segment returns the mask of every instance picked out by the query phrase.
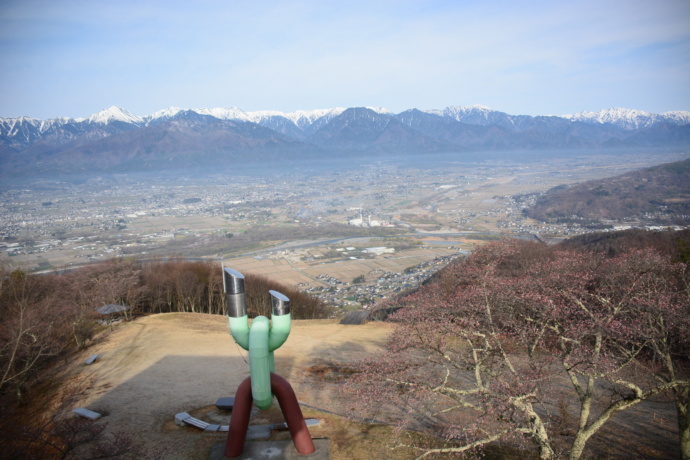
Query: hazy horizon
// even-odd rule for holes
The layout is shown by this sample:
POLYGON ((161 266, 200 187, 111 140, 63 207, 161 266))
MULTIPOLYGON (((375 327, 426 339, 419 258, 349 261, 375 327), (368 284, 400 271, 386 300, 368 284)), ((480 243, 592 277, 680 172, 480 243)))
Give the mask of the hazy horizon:
POLYGON ((0 80, 7 88, 0 102, 1 117, 28 116, 41 119, 60 117, 82 118, 114 105, 141 116, 167 108, 236 107, 246 111, 273 110, 288 112, 336 107, 375 106, 397 113, 410 108, 439 109, 448 106, 482 105, 514 115, 560 115, 618 107, 636 109, 654 113, 690 109, 690 27, 690 3, 684 1, 582 2, 570 4, 541 1, 515 2, 376 1, 339 4, 306 1, 270 2, 243 4, 211 0, 202 2, 57 2, 51 1, 4 1, 0 7, 0 80))

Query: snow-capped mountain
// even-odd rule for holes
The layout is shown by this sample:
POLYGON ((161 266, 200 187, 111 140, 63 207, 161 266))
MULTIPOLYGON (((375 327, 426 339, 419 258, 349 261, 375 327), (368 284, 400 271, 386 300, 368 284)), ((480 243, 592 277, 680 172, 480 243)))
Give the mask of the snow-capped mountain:
POLYGON ((686 111, 668 111, 670 112, 665 112, 660 115, 663 117, 664 121, 671 124, 680 125, 690 124, 690 112, 686 111))
POLYGON ((293 130, 285 127, 292 124, 304 133, 304 135, 308 135, 316 131, 347 109, 338 107, 330 109, 303 110, 286 113, 277 111, 266 111, 246 112, 246 120, 252 122, 274 129, 284 134, 290 134, 293 130))
POLYGON ((75 119, 64 117, 58 117, 46 120, 41 120, 27 117, 7 118, 0 118, 0 144, 12 147, 27 147, 35 142, 42 141, 61 144, 83 136, 94 138, 103 138, 124 131, 144 126, 145 124, 143 119, 124 109, 114 106, 98 112, 86 118, 75 119))
MULTIPOLYGON (((207 108, 189 109, 187 111, 224 120, 231 120, 255 123, 270 128, 287 135, 300 137, 303 131, 309 133, 317 130, 333 118, 343 112, 344 108, 305 110, 296 111, 287 113, 278 111, 259 111, 247 112, 235 107, 228 108, 207 108)), ((169 120, 185 110, 177 107, 172 107, 141 118, 147 124, 158 123, 165 120, 169 120)))
POLYGON ((169 119, 173 117, 185 109, 183 109, 176 107, 169 107, 171 108, 161 110, 149 115, 142 118, 144 122, 148 125, 153 121, 162 119, 163 120, 169 119))
MULTIPOLYGON (((119 123, 141 127, 170 120, 183 112, 208 116, 223 120, 231 120, 255 123, 288 134, 295 131, 284 127, 290 126, 308 135, 313 133, 344 112, 345 108, 338 107, 328 109, 300 110, 287 113, 273 110, 257 111, 245 111, 235 107, 186 109, 172 107, 141 117, 133 114, 125 109, 114 106, 93 114, 86 118, 73 119, 62 117, 45 120, 41 120, 29 117, 0 118, 0 137, 5 138, 11 137, 22 138, 29 141, 38 135, 68 124, 88 123, 94 125, 107 125, 113 123, 119 123)), ((575 114, 552 118, 559 118, 591 124, 610 124, 629 130, 648 128, 660 123, 675 125, 690 124, 690 111, 675 111, 656 114, 634 109, 613 108, 592 112, 579 112, 575 114)), ((449 106, 443 109, 429 109, 420 111, 466 124, 478 126, 497 126, 511 130, 520 129, 516 124, 516 119, 530 119, 534 117, 512 115, 479 105, 472 106, 449 106)), ((364 107, 378 114, 393 116, 386 108, 364 107)))
POLYGON ((481 105, 476 105, 472 106, 450 106, 440 110, 436 109, 428 110, 424 110, 424 112, 433 114, 444 117, 450 118, 462 123, 481 126, 490 126, 494 125, 503 127, 509 129, 513 129, 514 125, 513 116, 503 112, 497 111, 481 105))
POLYGON ((92 123, 108 124, 114 122, 119 122, 137 125, 144 124, 144 120, 141 118, 124 109, 114 106, 103 110, 89 116, 86 120, 87 122, 92 123))
POLYGON ((671 112, 655 114, 629 109, 612 109, 595 112, 583 112, 565 117, 512 115, 482 106, 449 106, 443 109, 422 110, 412 109, 396 114, 381 108, 368 107, 303 110, 286 113, 278 111, 244 111, 236 107, 188 109, 173 107, 140 117, 122 108, 111 107, 84 118, 74 119, 61 117, 43 120, 28 117, 0 118, 0 173, 39 171, 102 170, 131 170, 142 167, 153 169, 223 164, 234 161, 257 161, 337 155, 381 155, 385 154, 501 150, 644 147, 689 147, 690 143, 690 112, 671 112))
POLYGON ((0 136, 6 140, 15 139, 19 142, 24 143, 30 143, 40 138, 42 122, 40 120, 28 117, 19 117, 15 118, 0 118, 0 136))
POLYGON ((608 123, 629 130, 633 130, 643 128, 649 128, 660 123, 666 123, 677 125, 690 124, 690 112, 684 111, 677 111, 667 112, 660 114, 654 114, 640 110, 621 108, 602 109, 596 112, 580 112, 573 115, 566 115, 562 117, 575 121, 579 121, 587 123, 596 123, 603 124, 608 123))

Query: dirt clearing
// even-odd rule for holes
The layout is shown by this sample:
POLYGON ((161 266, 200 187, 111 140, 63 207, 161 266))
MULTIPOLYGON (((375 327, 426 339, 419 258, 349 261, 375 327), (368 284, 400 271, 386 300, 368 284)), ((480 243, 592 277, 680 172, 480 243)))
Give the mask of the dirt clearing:
MULTIPOLYGON (((250 375, 247 352, 239 348, 229 334, 226 317, 200 314, 173 313, 147 316, 119 325, 74 359, 67 373, 69 381, 86 383, 89 387, 76 405, 104 414, 103 421, 108 423, 107 432, 122 432, 144 445, 150 458, 183 459, 207 459, 211 445, 225 439, 225 433, 205 433, 192 427, 180 427, 174 424, 174 414, 185 412, 210 423, 228 425, 230 413, 217 410, 214 405, 217 398, 233 396, 240 382, 250 375), (89 367, 83 362, 94 353, 100 354, 98 360, 89 367)), ((394 326, 378 322, 355 326, 339 325, 336 320, 301 320, 292 322, 291 333, 286 343, 276 351, 276 371, 291 383, 302 406, 305 417, 317 418, 322 421, 320 426, 310 428, 312 437, 331 439, 331 460, 376 458, 399 459, 413 458, 420 453, 405 449, 390 450, 391 427, 354 422, 344 419, 351 404, 347 396, 340 392, 341 382, 351 374, 353 361, 382 350, 394 326)), ((618 415, 591 440, 587 454, 589 458, 676 458, 678 437, 675 412, 669 399, 661 396, 618 415)), ((280 411, 276 405, 267 411, 254 410, 250 424, 274 423, 283 421, 280 411)), ((517 452, 501 452, 506 446, 491 446, 490 458, 516 458, 517 452)), ((575 420, 576 402, 570 401, 568 419, 575 420)), ((287 432, 274 432, 271 439, 289 439, 287 432)), ((567 382, 561 382, 565 395, 573 390, 567 382)), ((561 432, 561 441, 568 445, 568 434, 561 432)), ((532 458, 531 453, 519 452, 519 458, 532 458)), ((552 407, 557 419, 559 409, 552 407)))
MULTIPOLYGON (((145 443, 150 453, 159 458, 176 459, 207 458, 210 445, 224 438, 225 434, 203 434, 200 430, 176 426, 173 421, 175 413, 188 412, 200 418, 213 417, 214 423, 229 424, 229 414, 218 413, 213 405, 219 397, 234 396, 237 387, 249 374, 248 353, 237 346, 228 331, 227 318, 220 316, 181 313, 153 315, 119 325, 101 341, 84 352, 75 363, 71 372, 72 378, 89 383, 89 389, 77 405, 104 414, 109 433, 119 431, 145 443), (93 353, 99 353, 98 361, 88 367, 82 363, 93 353)), ((310 367, 324 363, 348 362, 377 351, 384 345, 392 327, 382 323, 372 323, 360 326, 339 325, 336 320, 302 320, 292 322, 291 334, 286 343, 275 352, 276 372, 290 381, 300 402, 312 407, 341 414, 341 396, 335 387, 316 380, 310 367)), ((260 417, 281 418, 279 410, 257 413, 251 423, 261 423, 260 417)), ((311 429, 313 437, 319 437, 319 426, 311 429)))

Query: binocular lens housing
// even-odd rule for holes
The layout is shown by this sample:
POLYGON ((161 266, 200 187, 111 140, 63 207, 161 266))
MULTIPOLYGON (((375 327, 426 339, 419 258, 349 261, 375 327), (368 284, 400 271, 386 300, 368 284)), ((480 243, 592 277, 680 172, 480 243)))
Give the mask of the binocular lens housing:
POLYGON ((246 304, 245 281, 245 277, 239 272, 230 268, 225 268, 223 273, 226 292, 226 296, 228 312, 228 317, 238 318, 246 315, 246 304))
POLYGON ((290 301, 288 297, 277 291, 269 290, 269 292, 272 298, 272 315, 277 316, 282 316, 290 313, 290 307, 289 303, 290 301))

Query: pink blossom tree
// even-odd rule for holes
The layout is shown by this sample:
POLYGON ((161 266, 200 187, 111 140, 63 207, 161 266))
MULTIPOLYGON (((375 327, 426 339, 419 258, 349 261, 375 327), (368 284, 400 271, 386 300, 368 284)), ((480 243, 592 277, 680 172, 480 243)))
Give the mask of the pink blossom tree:
POLYGON ((465 452, 498 440, 526 447, 528 441, 535 445, 541 458, 553 458, 567 450, 571 459, 581 458, 588 440, 616 414, 662 392, 673 391, 677 402, 683 456, 687 456, 686 434, 688 401, 687 358, 687 331, 690 312, 687 284, 687 268, 651 251, 633 251, 610 260, 592 253, 555 251, 525 243, 505 242, 484 246, 467 261, 445 270, 438 280, 400 302, 403 308, 390 318, 399 325, 391 339, 386 355, 367 361, 352 385, 373 402, 385 396, 405 410, 401 425, 441 432, 450 444, 445 448, 420 448, 420 458, 439 452, 465 452), (553 427, 556 423, 545 402, 557 397, 554 381, 566 378, 579 402, 572 444, 564 447, 554 441, 553 427))

